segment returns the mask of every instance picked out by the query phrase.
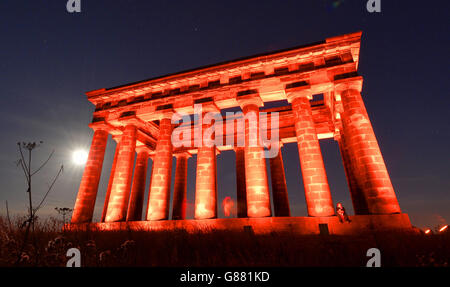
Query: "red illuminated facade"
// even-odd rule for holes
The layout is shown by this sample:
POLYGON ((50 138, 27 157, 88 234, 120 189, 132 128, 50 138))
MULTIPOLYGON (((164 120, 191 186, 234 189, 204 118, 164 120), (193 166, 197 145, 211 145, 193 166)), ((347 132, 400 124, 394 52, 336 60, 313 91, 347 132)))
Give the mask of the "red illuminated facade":
MULTIPOLYGON (((335 210, 319 143, 323 139, 333 138, 339 146, 356 217, 367 218, 393 215, 402 217, 398 226, 409 226, 409 219, 401 211, 361 95, 363 78, 357 74, 361 36, 360 32, 328 39, 311 45, 233 61, 108 89, 95 90, 87 93, 88 98, 96 107, 90 127, 95 131, 72 217, 72 225, 91 223, 108 136, 110 134, 117 144, 101 220, 112 229, 136 222, 141 225, 164 226, 166 221, 177 220, 166 226, 191 226, 208 219, 214 219, 220 226, 226 219, 217 219, 217 178, 216 155, 224 150, 234 150, 236 155, 236 189, 237 219, 229 219, 234 224, 241 219, 251 225, 254 219, 265 219, 264 224, 277 224, 277 217, 283 217, 283 223, 296 221, 291 217, 281 148, 284 144, 296 142, 298 146, 300 164, 308 213, 308 217, 298 220, 333 223, 335 210), (251 124, 260 130, 259 121, 245 121, 244 134, 222 125, 221 134, 224 138, 245 139, 245 146, 238 145, 174 147, 170 137, 176 126, 171 120, 174 113, 194 114, 194 104, 202 104, 203 112, 240 108, 244 116, 253 115, 259 118, 259 112, 277 112, 279 116, 278 136, 279 155, 270 159, 270 174, 266 168, 266 160, 260 155, 264 148, 261 144, 248 146, 251 124), (193 154, 197 154, 194 220, 186 220, 186 200, 187 164, 193 154), (145 190, 148 159, 152 160, 150 188, 145 190), (265 110, 264 103, 285 100, 286 105, 265 110), (170 206, 172 168, 176 168, 172 206, 170 206), (271 206, 267 176, 271 176, 274 212, 271 206), (176 156, 176 166, 172 167, 172 158, 176 156), (148 202, 144 203, 145 192, 148 192, 148 202), (171 207, 173 216, 168 218, 171 207)), ((185 127, 193 135, 190 140, 194 143, 196 130, 203 134, 209 125, 196 123, 185 127)), ((268 127, 262 133, 272 128, 268 127)))

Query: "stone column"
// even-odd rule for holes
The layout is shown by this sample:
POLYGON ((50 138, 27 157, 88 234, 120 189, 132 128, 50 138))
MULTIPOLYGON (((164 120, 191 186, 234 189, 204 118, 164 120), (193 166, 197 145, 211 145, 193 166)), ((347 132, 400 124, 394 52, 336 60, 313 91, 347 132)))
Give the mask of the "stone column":
POLYGON ((149 154, 146 146, 141 146, 136 148, 137 155, 136 159, 136 163, 134 172, 129 205, 127 215, 127 221, 138 221, 142 220, 142 213, 144 200, 145 188, 145 184, 147 172, 149 154))
MULTIPOLYGON (((149 160, 151 160, 152 164, 152 168, 150 177, 149 182, 149 193, 152 185, 153 170, 154 166, 154 159, 155 155, 154 150, 150 153, 149 154, 149 160)), ((145 210, 144 220, 148 220, 147 217, 147 213, 149 209, 150 205, 150 197, 148 193, 148 195, 147 203, 144 210, 145 210)))
POLYGON ((102 213, 101 222, 105 222, 106 214, 110 196, 112 184, 114 177, 115 169, 117 161, 117 159, 120 147, 119 148, 120 142, 120 137, 114 136, 113 137, 113 138, 116 142, 116 147, 112 166, 109 179, 108 184, 107 190, 105 198, 104 205, 102 213))
POLYGON ((389 214, 401 212, 390 178, 371 124, 360 93, 362 86, 362 77, 348 79, 336 84, 336 92, 342 100, 343 110, 342 116, 343 134, 345 141, 345 147, 348 151, 352 168, 355 172, 356 185, 362 192, 367 208, 368 214, 389 214))
POLYGON ((339 147, 341 155, 346 176, 353 205, 353 210, 354 208, 355 215, 359 215, 368 214, 367 205, 363 195, 363 191, 358 187, 355 176, 355 170, 352 168, 355 164, 351 162, 351 157, 350 159, 348 148, 346 148, 345 140, 342 135, 338 140, 339 147))
POLYGON ((187 201, 186 197, 187 187, 187 171, 188 159, 190 156, 190 154, 186 152, 182 152, 175 155, 177 159, 176 166, 174 188, 173 206, 172 213, 172 220, 181 220, 186 218, 186 211, 187 201))
POLYGON ((150 190, 149 193, 149 200, 146 220, 167 220, 169 215, 170 194, 172 163, 172 149, 173 149, 171 140, 172 126, 170 117, 160 119, 160 134, 156 145, 155 154, 153 160, 150 190))
POLYGON ((305 89, 294 91, 287 91, 288 101, 292 104, 292 108, 294 116, 295 128, 298 145, 299 156, 304 186, 306 202, 309 216, 315 217, 324 216, 333 216, 335 212, 322 156, 315 126, 312 115, 311 106, 309 101, 312 97, 311 93, 309 89, 305 89))
POLYGON ((115 170, 114 171, 114 176, 111 189, 110 197, 105 218, 105 222, 117 222, 126 220, 131 184, 135 154, 137 128, 133 125, 127 125, 124 129, 121 137, 115 170))
POLYGON ((87 223, 92 221, 95 204, 104 157, 107 142, 108 134, 106 130, 98 128, 94 128, 94 133, 87 161, 85 167, 78 193, 72 217, 71 222, 74 223, 87 223))
POLYGON ((243 218, 247 217, 247 200, 246 191, 245 166, 245 162, 244 147, 235 147, 236 161, 236 175, 237 197, 237 218, 243 218))
POLYGON ((204 140, 205 131, 209 128, 209 125, 204 124, 202 127, 202 142, 200 147, 198 147, 197 160, 196 185, 195 202, 195 219, 209 219, 217 217, 217 200, 216 177, 216 147, 214 142, 208 142, 204 140))
POLYGON ((264 105, 258 94, 249 94, 237 98, 244 114, 245 126, 245 145, 244 149, 246 188, 247 202, 247 213, 248 217, 266 217, 271 216, 270 194, 269 192, 267 176, 266 163, 264 156, 264 150, 260 140, 259 121, 259 106, 264 105))
POLYGON ((281 149, 281 143, 280 143, 277 156, 273 158, 270 158, 270 166, 272 186, 272 192, 274 207, 274 212, 276 217, 291 216, 290 212, 288 196, 285 174, 282 156, 281 149))

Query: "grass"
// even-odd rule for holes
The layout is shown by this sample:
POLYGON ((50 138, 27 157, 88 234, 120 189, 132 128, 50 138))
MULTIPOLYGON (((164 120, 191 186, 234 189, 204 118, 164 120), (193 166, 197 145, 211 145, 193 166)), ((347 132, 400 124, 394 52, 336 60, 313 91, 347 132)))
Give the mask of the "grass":
POLYGON ((33 266, 64 267, 67 261, 66 253, 69 248, 76 247, 81 251, 82 266, 101 267, 126 266, 191 267, 199 266, 204 267, 278 266, 282 267, 325 266, 365 266, 368 259, 366 255, 367 249, 375 247, 381 250, 381 266, 447 266, 450 258, 450 232, 432 235, 401 233, 380 233, 371 235, 349 236, 313 236, 297 235, 289 232, 258 235, 242 232, 229 232, 223 231, 188 233, 183 230, 148 232, 114 231, 64 232, 60 222, 52 218, 36 222, 34 235, 26 246, 23 253, 19 255, 26 228, 18 227, 24 218, 16 218, 11 225, 4 218, 0 217, 0 266, 33 266))

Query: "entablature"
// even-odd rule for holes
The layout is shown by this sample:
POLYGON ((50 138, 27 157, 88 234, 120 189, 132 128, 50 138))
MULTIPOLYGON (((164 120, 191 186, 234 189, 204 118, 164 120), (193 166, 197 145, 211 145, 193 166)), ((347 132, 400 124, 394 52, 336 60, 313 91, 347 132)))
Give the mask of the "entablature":
POLYGON ((259 85, 256 80, 269 80, 275 78, 280 78, 280 82, 286 82, 290 75, 301 73, 304 78, 310 78, 312 84, 322 80, 327 77, 331 79, 340 73, 357 71, 361 32, 355 33, 328 39, 323 42, 302 47, 248 58, 188 71, 112 88, 93 91, 87 93, 88 99, 96 105, 97 109, 107 109, 114 106, 120 106, 148 100, 154 100, 198 92, 203 93, 243 83, 259 85), (343 65, 351 63, 350 68, 343 65), (339 66, 343 69, 335 69, 339 66))

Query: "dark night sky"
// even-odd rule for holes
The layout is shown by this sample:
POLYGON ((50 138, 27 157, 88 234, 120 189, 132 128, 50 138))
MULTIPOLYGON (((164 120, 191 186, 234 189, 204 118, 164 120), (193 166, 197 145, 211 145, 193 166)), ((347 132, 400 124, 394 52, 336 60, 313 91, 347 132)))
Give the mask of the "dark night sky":
MULTIPOLYGON (((100 88, 109 87, 246 56, 316 42, 332 36, 363 30, 359 72, 365 78, 363 96, 403 212, 408 212, 415 226, 437 225, 450 220, 449 113, 450 101, 448 84, 450 48, 448 14, 450 1, 404 1, 382 0, 382 13, 367 13, 365 0, 341 1, 322 0, 308 1, 130 1, 82 0, 82 13, 70 14, 66 12, 66 0, 4 1, 0 2, 0 126, 2 137, 0 144, 0 214, 5 214, 4 201, 8 200, 13 213, 25 212, 27 199, 25 178, 15 162, 18 158, 17 141, 45 141, 35 153, 34 168, 54 149, 55 155, 43 171, 34 178, 35 203, 39 200, 62 162, 65 167, 64 174, 58 181, 40 215, 56 214, 53 210, 55 206, 73 207, 83 169, 70 162, 73 149, 89 147, 92 133, 88 127, 94 108, 87 100, 84 92, 100 88)), ((337 145, 332 139, 321 144, 334 202, 341 201, 353 212, 337 145)), ((307 216, 296 145, 288 144, 283 150, 289 195, 293 216, 307 216)), ((234 152, 224 152, 218 158, 218 181, 220 202, 225 196, 235 197, 234 152)), ((115 146, 109 139, 96 206, 96 219, 101 211, 115 146)), ((188 200, 193 203, 195 184, 195 159, 189 160, 188 200)))

